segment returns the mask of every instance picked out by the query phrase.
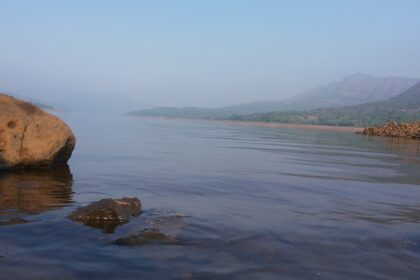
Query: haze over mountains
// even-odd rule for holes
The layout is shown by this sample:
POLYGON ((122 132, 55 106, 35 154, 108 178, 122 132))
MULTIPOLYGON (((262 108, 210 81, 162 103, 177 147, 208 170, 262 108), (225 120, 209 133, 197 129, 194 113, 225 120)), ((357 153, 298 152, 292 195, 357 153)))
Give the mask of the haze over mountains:
POLYGON ((45 92, 38 89, 32 91, 27 89, 23 90, 15 91, 0 87, 0 92, 32 103, 39 106, 44 109, 65 112, 91 113, 110 114, 116 114, 121 115, 134 108, 151 108, 156 107, 150 104, 147 104, 140 99, 121 92, 111 93, 97 92, 93 92, 81 90, 64 94, 60 92, 55 93, 53 90, 45 92))
POLYGON ((274 122, 304 124, 330 125, 351 126, 357 126, 355 127, 380 125, 390 122, 407 122, 420 120, 420 82, 404 92, 387 100, 367 103, 350 106, 328 108, 324 108, 302 111, 282 111, 263 113, 259 113, 243 115, 231 115, 228 119, 233 120, 274 122))
POLYGON ((258 102, 234 106, 226 107, 238 112, 247 113, 274 111, 281 111, 302 110, 343 106, 347 106, 377 101, 381 101, 395 96, 401 93, 420 81, 420 79, 400 77, 376 77, 364 74, 359 73, 346 77, 339 81, 335 81, 323 86, 311 89, 292 98, 280 101, 272 102, 258 102))
POLYGON ((52 110, 56 109, 55 106, 39 100, 39 99, 32 97, 23 96, 15 93, 9 93, 6 91, 4 92, 0 90, 0 93, 2 93, 13 96, 13 97, 24 100, 33 104, 40 107, 41 108, 47 110, 52 110))
MULTIPOLYGON (((413 87, 420 79, 400 77, 376 77, 359 73, 344 78, 339 81, 335 81, 323 86, 309 90, 292 98, 279 101, 267 101, 236 105, 213 109, 209 108, 184 107, 180 108, 172 107, 161 107, 133 112, 130 114, 139 115, 177 117, 196 118, 225 119, 247 119, 251 120, 253 116, 259 119, 263 118, 267 121, 273 121, 268 116, 262 117, 264 114, 258 115, 259 113, 278 112, 303 111, 325 108, 340 108, 344 106, 350 106, 368 103, 384 101, 395 97, 413 87)), ((288 121, 284 117, 275 121, 288 121)), ((350 125, 355 123, 349 122, 343 125, 350 125)), ((387 108, 393 104, 388 104, 387 108)))

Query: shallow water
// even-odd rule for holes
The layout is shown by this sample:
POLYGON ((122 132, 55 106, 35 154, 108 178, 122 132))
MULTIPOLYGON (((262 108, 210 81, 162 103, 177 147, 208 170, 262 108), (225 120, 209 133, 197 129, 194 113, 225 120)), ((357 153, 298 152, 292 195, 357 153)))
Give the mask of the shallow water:
POLYGON ((420 269, 420 141, 367 137, 348 133, 284 128, 270 128, 192 121, 100 116, 63 113, 62 117, 71 125, 79 141, 68 167, 51 172, 12 173, 0 174, 0 279, 419 279, 420 269), (68 220, 66 216, 78 207, 108 197, 117 198, 135 196, 141 199, 144 213, 109 233, 68 220), (164 229, 185 241, 182 245, 119 246, 112 244, 116 239, 138 231, 163 217, 174 213, 183 218, 166 221, 164 229))

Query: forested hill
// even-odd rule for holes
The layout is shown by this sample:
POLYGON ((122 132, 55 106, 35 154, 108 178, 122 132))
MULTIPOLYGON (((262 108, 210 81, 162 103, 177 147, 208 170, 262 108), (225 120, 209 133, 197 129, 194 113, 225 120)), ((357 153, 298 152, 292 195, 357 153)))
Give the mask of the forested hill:
POLYGON ((380 125, 389 122, 395 122, 420 121, 420 83, 418 83, 403 93, 385 101, 367 103, 359 105, 331 108, 318 109, 306 111, 278 112, 261 113, 245 115, 234 115, 228 118, 232 120, 253 121, 276 122, 288 123, 305 124, 337 125, 346 126, 359 126, 357 127, 380 125))
POLYGON ((249 103, 224 107, 225 111, 235 112, 239 114, 252 113, 260 113, 272 111, 309 110, 320 108, 325 108, 356 105, 371 102, 383 101, 396 96, 413 86, 420 81, 419 79, 402 77, 377 77, 358 73, 346 77, 338 81, 334 81, 326 85, 314 88, 296 96, 291 98, 279 101, 271 101, 249 103))
POLYGON ((356 105, 369 102, 382 101, 397 96, 411 87, 420 81, 420 79, 400 77, 376 77, 360 73, 346 77, 339 81, 335 81, 323 86, 312 89, 305 92, 292 98, 278 101, 262 101, 235 105, 217 108, 179 107, 159 107, 143 110, 139 110, 129 113, 135 115, 158 116, 192 118, 220 119, 229 117, 233 115, 244 115, 256 113, 265 113, 273 111, 310 110, 320 108, 325 108, 356 105))
MULTIPOLYGON (((384 101, 371 102, 357 105, 331 107, 306 110, 296 110, 290 111, 274 110, 267 112, 250 113, 246 110, 240 110, 232 107, 217 108, 213 109, 209 108, 181 107, 183 108, 165 107, 159 107, 151 109, 135 111, 129 114, 135 115, 150 116, 159 116, 189 118, 208 119, 221 119, 251 121, 278 122, 286 123, 307 124, 337 125, 346 126, 365 126, 380 125, 387 122, 398 121, 411 121, 420 120, 420 82, 418 82, 403 92, 395 96, 395 91, 403 84, 409 83, 413 80, 405 80, 397 79, 398 82, 393 84, 394 88, 390 90, 390 86, 389 79, 381 80, 386 92, 381 94, 376 92, 379 82, 374 86, 375 90, 371 90, 371 98, 383 98, 386 96, 392 96, 384 101)), ((347 77, 348 82, 343 81, 338 84, 333 83, 329 86, 330 90, 338 87, 345 92, 344 88, 349 85, 362 84, 366 87, 367 80, 373 81, 369 76, 358 74, 351 77, 347 77), (354 82, 359 79, 359 83, 354 82)), ((309 94, 308 100, 322 100, 309 94)), ((362 96, 361 90, 358 94, 362 96)))

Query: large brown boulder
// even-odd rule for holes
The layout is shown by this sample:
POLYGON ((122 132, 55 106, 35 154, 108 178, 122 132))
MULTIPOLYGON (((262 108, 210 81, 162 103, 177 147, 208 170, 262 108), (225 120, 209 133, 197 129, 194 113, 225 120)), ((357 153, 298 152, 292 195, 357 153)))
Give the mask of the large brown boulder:
POLYGON ((75 145, 76 140, 70 128, 59 118, 48 113, 33 104, 20 100, 4 94, 0 94, 0 170, 6 170, 37 167, 51 167, 61 165, 66 163, 70 157, 75 145))

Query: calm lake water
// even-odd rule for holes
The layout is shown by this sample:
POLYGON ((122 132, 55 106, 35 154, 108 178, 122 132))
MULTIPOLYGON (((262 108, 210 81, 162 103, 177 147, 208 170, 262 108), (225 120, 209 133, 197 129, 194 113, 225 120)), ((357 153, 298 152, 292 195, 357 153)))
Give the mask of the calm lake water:
POLYGON ((420 141, 373 138, 340 132, 230 125, 219 123, 63 113, 62 117, 71 125, 79 141, 67 168, 54 171, 0 174, 0 279, 420 279, 420 141), (76 208, 109 197, 140 197, 144 213, 110 233, 69 220, 67 216, 76 208), (120 246, 113 244, 114 240, 150 226, 150 222, 175 213, 178 218, 164 221, 167 231, 186 242, 182 245, 120 246))

